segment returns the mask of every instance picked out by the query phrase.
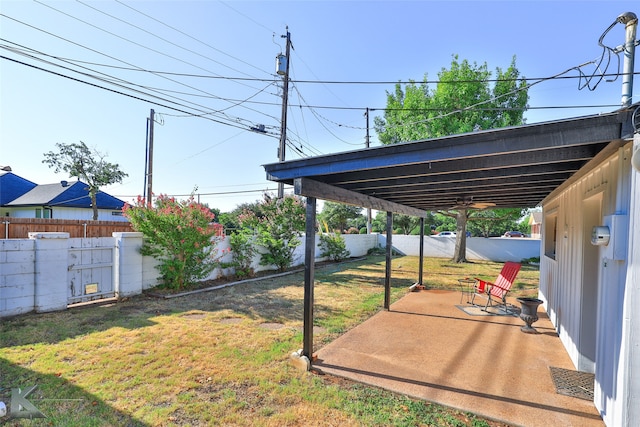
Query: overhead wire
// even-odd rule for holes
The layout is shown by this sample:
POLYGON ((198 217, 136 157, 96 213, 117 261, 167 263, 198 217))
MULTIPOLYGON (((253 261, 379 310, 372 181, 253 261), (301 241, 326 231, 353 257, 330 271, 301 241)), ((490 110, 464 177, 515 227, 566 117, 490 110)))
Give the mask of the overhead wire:
MULTIPOLYGON (((53 55, 38 51, 16 43, 6 39, 0 39, 34 53, 68 63, 83 64, 134 71, 146 72, 154 74, 184 75, 181 73, 173 73, 131 68, 74 59, 53 55)), ((230 103, 250 103, 260 105, 268 105, 277 106, 282 104, 277 102, 254 101, 251 96, 242 100, 231 98, 226 98, 215 95, 193 93, 174 90, 165 88, 161 88, 145 85, 137 85, 140 87, 151 90, 168 93, 173 93, 190 96, 223 100, 230 103)), ((298 104, 288 104, 292 107, 337 110, 355 110, 359 111, 367 108, 371 111, 441 111, 441 108, 416 108, 368 107, 348 107, 325 105, 311 105, 301 102, 298 104)), ((527 106, 527 110, 536 110, 551 109, 610 108, 617 107, 619 104, 594 104, 592 105, 569 105, 537 106, 531 105, 527 106)), ((474 110, 491 111, 501 111, 514 110, 517 108, 501 107, 488 107, 484 108, 477 108, 474 110)), ((345 125, 331 120, 323 116, 325 120, 334 124, 340 127, 349 127, 355 129, 365 129, 362 127, 345 125)), ((444 84, 471 82, 471 80, 465 81, 460 80, 453 82, 440 82, 444 84)), ((528 78, 522 80, 538 80, 553 79, 554 77, 549 77, 532 79, 528 78)), ((274 80, 267 80, 261 79, 255 81, 270 82, 269 86, 274 84, 274 80)), ((602 74, 605 76, 613 76, 618 77, 620 74, 602 74)), ((223 77, 232 81, 236 77, 223 77)), ((271 115, 269 117, 275 120, 280 120, 276 117, 271 115)), ((299 82, 293 78, 290 82, 294 83, 299 82)), ((581 78, 581 76, 572 76, 568 78, 581 78)), ((268 95, 279 96, 273 92, 268 95)), ((259 90, 259 92, 264 92, 265 88, 259 90)), ((508 81, 502 79, 497 81, 508 81)), ((346 83, 344 82, 333 82, 336 83, 346 83)), ((5 16, 0 13, 0 16, 5 16)), ((93 70, 98 73, 101 72, 93 70)), ((640 73, 633 73, 640 75, 640 73)))
MULTIPOLYGON (((217 73, 197 65, 161 51, 142 44, 121 36, 113 32, 79 18, 71 14, 65 12, 50 5, 46 4, 39 0, 32 0, 41 5, 49 8, 68 17, 119 39, 143 49, 147 50, 193 67, 217 76, 217 73)), ((156 35, 130 23, 86 4, 79 0, 75 0, 79 3, 111 18, 132 26, 164 41, 176 47, 187 50, 193 53, 196 53, 156 35)), ((210 60, 219 64, 220 65, 225 65, 211 59, 210 60)), ((237 71, 231 67, 227 67, 237 71)), ((244 84, 239 82, 235 83, 244 84)))
MULTIPOLYGON (((142 70, 142 68, 128 62, 88 47, 34 26, 1 13, 0 16, 4 16, 17 22, 62 40, 111 59, 128 65, 142 70)), ((166 55, 153 49, 148 48, 140 44, 119 36, 111 32, 96 26, 57 9, 49 5, 43 3, 38 0, 34 0, 35 2, 51 9, 66 16, 112 35, 116 37, 129 42, 133 44, 155 52, 173 59, 176 59, 170 55, 166 55)), ((170 81, 172 82, 209 95, 217 99, 224 101, 227 101, 225 99, 198 88, 168 77, 158 74, 152 73, 152 74, 170 81)), ((242 105, 242 107, 260 114, 265 114, 258 110, 242 105)))
MULTIPOLYGON (((136 85, 139 87, 166 93, 172 93, 194 97, 206 98, 222 100, 232 103, 242 103, 242 102, 266 105, 280 105, 275 102, 251 101, 252 96, 243 100, 222 97, 215 95, 202 94, 190 92, 179 91, 165 88, 161 88, 145 85, 136 85)), ((78 66, 77 64, 81 64, 112 68, 120 69, 133 70, 132 68, 115 66, 87 61, 78 60, 45 53, 16 43, 6 39, 0 39, 16 46, 21 46, 22 50, 31 52, 38 55, 47 57, 78 66)), ((271 81, 267 87, 274 85, 275 81, 271 81)), ((263 92, 267 88, 262 88, 258 93, 263 92)), ((278 96, 273 93, 269 93, 269 95, 278 96)), ((94 70, 92 71, 102 74, 101 72, 94 70)), ((275 116, 269 116, 273 118, 277 120, 275 116)), ((134 70, 137 71, 147 71, 145 70, 134 70)))
MULTIPOLYGON (((114 0, 118 3, 154 21, 191 39, 207 47, 232 59, 242 63, 266 74, 272 74, 252 64, 227 53, 181 30, 170 25, 147 14, 119 0, 114 0)), ((242 74, 249 75, 244 73, 242 74)))
MULTIPOLYGON (((105 83, 113 85, 122 89, 130 91, 166 102, 173 103, 181 107, 196 109, 199 113, 188 112, 184 113, 189 116, 198 117, 214 115, 210 112, 205 111, 208 107, 169 95, 174 100, 171 100, 155 95, 144 92, 131 86, 140 86, 130 82, 112 76, 104 75, 110 78, 102 77, 77 70, 36 57, 25 52, 17 50, 9 46, 4 45, 0 45, 0 47, 29 58, 53 66, 82 75, 82 76, 92 78, 105 83), (180 101, 185 102, 192 105, 186 105, 180 102, 175 101, 176 99, 180 101)), ((227 116, 217 117, 217 119, 230 121, 235 124, 240 120, 230 120, 227 116)), ((14 44, 14 43, 1 38, 0 40, 14 44)), ((251 122, 249 121, 245 126, 250 126, 251 122)), ((156 102, 146 99, 144 99, 148 102, 156 102)), ((19 63, 26 64, 19 61, 15 61, 19 63)), ((53 72, 57 75, 62 74, 53 72)), ((178 110, 182 112, 187 110, 178 110)), ((88 69, 93 72, 97 71, 88 69)), ((100 86, 95 86, 98 87, 105 88, 100 86)))
MULTIPOLYGON (((44 33, 51 36, 89 51, 119 62, 135 67, 135 65, 129 63, 102 52, 76 42, 72 41, 60 36, 17 19, 6 15, 0 12, 0 16, 1 16, 14 21, 20 24, 44 33)), ((207 94, 208 93, 170 78, 159 75, 161 76, 157 76, 167 80, 193 89, 207 94)), ((261 111, 242 105, 242 107, 251 111, 257 112, 271 118, 275 118, 261 111)), ((227 120, 234 121, 234 117, 229 117, 227 113, 221 113, 226 118, 221 118, 221 120, 227 120)), ((218 96, 212 94, 208 94, 214 98, 228 102, 228 101, 218 96)))
POLYGON ((222 4, 235 12, 240 15, 257 25, 265 29, 273 34, 276 32, 255 20, 249 16, 239 11, 228 4, 228 2, 222 1, 218 1, 222 4))
MULTIPOLYGON (((111 92, 141 101, 150 103, 161 106, 168 109, 188 114, 189 112, 173 106, 155 101, 151 101, 142 97, 134 95, 86 81, 70 76, 66 75, 31 64, 26 63, 0 54, 0 59, 3 59, 45 72, 67 79, 111 92)), ((206 119, 221 124, 245 130, 247 130, 244 126, 236 125, 211 118, 212 117, 203 117, 206 119)))
MULTIPOLYGON (((320 115, 312 108, 308 109, 314 116, 323 128, 332 136, 339 141, 344 143, 348 145, 361 145, 363 144, 349 142, 343 139, 338 136, 326 126, 320 115)), ((292 86, 296 91, 301 99, 306 103, 306 101, 302 95, 297 88, 297 85, 292 86)))
MULTIPOLYGON (((309 152, 317 155, 320 152, 314 148, 308 141, 308 136, 306 124, 304 117, 304 114, 300 114, 302 121, 302 126, 306 136, 307 137, 303 139, 297 129, 296 115, 291 110, 291 114, 288 115, 291 119, 296 130, 289 133, 287 133, 287 138, 285 141, 285 145, 289 146, 303 158, 309 156, 303 151, 306 145, 309 152), (292 132, 298 140, 294 141, 290 136, 292 132), (300 146, 299 147, 296 145, 296 141, 300 146)), ((289 63, 289 76, 295 76, 296 71, 292 60, 289 63)), ((292 110, 292 106, 288 104, 287 108, 292 110)))

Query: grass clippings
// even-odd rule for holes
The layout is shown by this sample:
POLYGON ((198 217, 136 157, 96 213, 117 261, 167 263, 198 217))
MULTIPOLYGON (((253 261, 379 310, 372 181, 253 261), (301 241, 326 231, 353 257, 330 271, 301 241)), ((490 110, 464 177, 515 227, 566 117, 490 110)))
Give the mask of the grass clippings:
MULTIPOLYGON (((30 314, 2 320, 0 324, 0 401, 10 403, 11 388, 38 385, 37 390, 28 398, 48 418, 28 420, 1 418, 6 426, 285 426, 289 425, 348 426, 377 425, 400 426, 496 426, 500 424, 458 411, 333 377, 301 372, 289 364, 289 354, 302 346, 303 276, 302 272, 170 299, 141 295, 105 305, 87 306, 54 313, 30 314)), ((329 265, 316 270, 314 304, 315 324, 315 347, 320 348, 381 309, 384 290, 384 257, 371 257, 357 262, 329 265)), ((457 289, 457 278, 467 276, 494 279, 502 267, 501 263, 479 262, 460 266, 441 259, 425 259, 425 287, 457 289)), ((417 257, 402 257, 393 259, 392 301, 402 297, 417 277, 417 257)), ((538 279, 538 269, 524 266, 516 282, 516 296, 534 296, 538 279)))

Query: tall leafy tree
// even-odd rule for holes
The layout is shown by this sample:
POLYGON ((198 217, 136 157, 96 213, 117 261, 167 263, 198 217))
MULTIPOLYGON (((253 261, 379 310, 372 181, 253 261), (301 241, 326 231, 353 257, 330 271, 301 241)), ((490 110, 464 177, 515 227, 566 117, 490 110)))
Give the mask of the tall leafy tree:
POLYGON ((420 218, 407 215, 403 214, 396 214, 393 218, 393 224, 396 230, 400 231, 403 235, 409 235, 417 226, 419 229, 420 218))
MULTIPOLYGON (((528 98, 526 81, 517 69, 515 55, 506 71, 497 67, 494 75, 485 63, 479 65, 465 60, 459 61, 458 56, 454 55, 449 69, 442 68, 438 75, 438 81, 435 90, 430 90, 426 74, 422 83, 411 82, 403 87, 399 82, 393 92, 387 92, 387 106, 383 117, 374 118, 374 127, 382 144, 388 144, 440 137, 456 134, 523 124, 528 98)), ((440 213, 456 218, 456 246, 453 258, 453 262, 466 262, 466 222, 473 217, 476 211, 463 207, 440 213)))
POLYGON ((336 203, 327 201, 324 204, 322 211, 319 215, 319 221, 327 224, 330 230, 338 230, 341 234, 347 229, 349 220, 358 218, 361 214, 363 208, 340 203, 336 203))
POLYGON ((94 149, 89 149, 85 143, 81 141, 77 143, 66 144, 60 143, 55 143, 58 149, 57 153, 52 151, 43 154, 45 158, 42 162, 54 169, 56 173, 62 171, 67 172, 70 176, 75 177, 88 184, 88 190, 92 205, 93 213, 93 220, 98 220, 98 210, 96 197, 102 186, 119 183, 129 175, 120 170, 119 164, 110 163, 105 160, 105 155, 94 149))
POLYGON ((510 230, 518 230, 520 227, 517 221, 526 214, 526 209, 503 209, 495 209, 478 211, 474 213, 473 221, 469 222, 469 229, 473 234, 488 237, 498 235, 510 230))

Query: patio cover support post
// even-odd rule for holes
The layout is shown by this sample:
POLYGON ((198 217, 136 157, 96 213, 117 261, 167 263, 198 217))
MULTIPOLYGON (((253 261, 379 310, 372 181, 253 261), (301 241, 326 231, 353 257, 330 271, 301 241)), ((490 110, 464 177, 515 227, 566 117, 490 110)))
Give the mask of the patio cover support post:
POLYGON ((420 236, 419 243, 420 241, 419 254, 419 273, 418 284, 423 286, 423 269, 424 259, 423 261, 424 255, 424 217, 420 217, 420 236))
POLYGON ((315 247, 316 201, 316 197, 307 197, 306 210, 305 258, 304 294, 303 335, 303 355, 312 360, 313 344, 313 326, 314 318, 313 314, 314 294, 314 278, 315 256, 315 247))
POLYGON ((391 269, 392 247, 393 219, 393 212, 387 212, 386 237, 386 252, 385 275, 385 288, 384 305, 384 309, 389 310, 390 306, 390 291, 391 269))

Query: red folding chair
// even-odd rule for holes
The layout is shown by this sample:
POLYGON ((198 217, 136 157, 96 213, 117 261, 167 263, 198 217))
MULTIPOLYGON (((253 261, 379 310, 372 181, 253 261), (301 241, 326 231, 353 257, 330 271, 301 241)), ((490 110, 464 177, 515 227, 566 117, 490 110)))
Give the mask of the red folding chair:
POLYGON ((504 308, 505 314, 507 310, 506 296, 514 282, 517 275, 521 267, 521 263, 511 262, 506 262, 503 267, 495 283, 493 283, 476 278, 477 282, 474 288, 474 292, 471 299, 472 305, 476 296, 480 296, 487 299, 484 309, 486 311, 489 306, 492 305, 493 300, 504 308))

